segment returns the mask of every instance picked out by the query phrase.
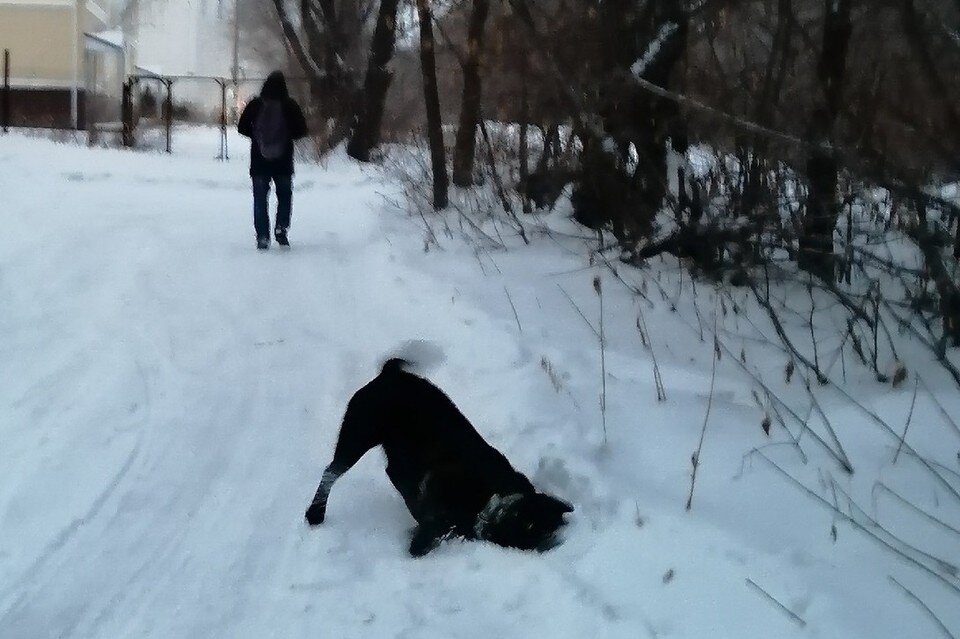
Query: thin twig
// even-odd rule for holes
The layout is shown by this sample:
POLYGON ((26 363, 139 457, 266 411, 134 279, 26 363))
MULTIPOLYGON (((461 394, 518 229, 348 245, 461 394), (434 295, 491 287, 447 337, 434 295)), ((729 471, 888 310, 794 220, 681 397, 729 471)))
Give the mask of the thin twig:
POLYGON ((593 280, 593 287, 599 298, 599 342, 601 361, 601 393, 600 400, 602 427, 603 432, 604 446, 608 444, 606 417, 606 374, 605 351, 606 340, 605 340, 604 317, 603 292, 600 277, 596 276, 593 280))
MULTIPOLYGON (((809 325, 811 342, 813 349, 814 362, 815 370, 820 370, 819 355, 815 330, 815 326, 814 322, 816 309, 816 305, 812 286, 808 286, 808 291, 810 299, 809 325)), ((810 275, 811 279, 814 276, 810 275)))
MULTIPOLYGON (((774 393, 760 378, 735 356, 732 350, 721 341, 717 340, 722 348, 738 365, 764 392, 769 400, 778 405, 801 426, 801 433, 808 432, 822 448, 834 458, 846 472, 851 473, 852 469, 824 439, 821 435, 810 429, 806 422, 787 404, 774 393)), ((796 442, 799 449, 799 437, 796 442)))
POLYGON ((944 419, 954 430, 959 437, 960 435, 960 426, 951 417, 939 401, 934 393, 930 389, 924 380, 917 374, 920 383, 928 395, 932 400, 938 409, 941 415, 944 419))
POLYGON ((907 588, 893 577, 889 576, 887 577, 896 585, 911 599, 923 609, 937 625, 946 638, 951 639, 957 639, 948 629, 939 618, 917 595, 907 588))
POLYGON ((775 329, 784 345, 793 353, 794 357, 800 361, 816 374, 818 381, 822 384, 826 383, 827 379, 824 374, 815 363, 811 361, 795 347, 790 339, 769 299, 764 299, 761 295, 754 282, 749 279, 748 284, 753 292, 756 300, 766 311, 775 329))
MULTIPOLYGON (((904 450, 916 457, 919 462, 924 466, 953 497, 960 501, 960 493, 957 488, 948 482, 933 466, 931 462, 919 455, 915 449, 905 442, 903 442, 904 450)), ((832 387, 884 429, 888 434, 897 439, 899 438, 896 432, 888 423, 857 400, 841 386, 832 385, 832 387)))
POLYGON ((504 291, 505 293, 511 308, 520 333, 523 333, 523 331, 519 316, 516 308, 508 290, 505 284, 504 287, 504 291))
POLYGON ((952 477, 954 481, 960 482, 960 473, 945 465, 937 461, 920 456, 917 452, 909 447, 907 447, 906 452, 919 462, 922 464, 927 464, 931 467, 939 469, 947 475, 952 477))
POLYGON ((929 567, 903 552, 882 538, 851 516, 843 512, 795 478, 759 450, 755 450, 756 454, 765 461, 781 475, 819 503, 826 507, 877 543, 891 551, 909 563, 917 567, 944 585, 956 594, 960 595, 960 588, 929 567))
POLYGON ((646 336, 649 343, 648 348, 651 354, 653 365, 654 378, 658 401, 666 401, 667 397, 655 352, 653 346, 652 336, 648 328, 643 314, 642 309, 638 309, 638 322, 643 334, 646 336))
POLYGON ((809 385, 804 386, 811 400, 812 407, 816 409, 822 420, 843 462, 848 473, 853 474, 853 467, 845 451, 833 426, 809 385))
POLYGON ((719 358, 720 348, 717 336, 717 312, 715 307, 714 316, 714 347, 712 351, 712 365, 710 389, 707 406, 698 444, 697 449, 693 454, 691 459, 692 465, 692 471, 690 488, 687 502, 685 507, 687 511, 691 510, 697 472, 700 464, 700 459, 707 426, 712 404, 714 393, 716 374, 716 365, 719 358))
POLYGON ((524 243, 529 245, 530 241, 526 234, 523 224, 517 216, 510 202, 497 168, 496 161, 493 152, 493 147, 482 114, 478 123, 487 148, 492 178, 503 207, 505 211, 513 220, 517 226, 517 230, 524 243))
POLYGON ((567 299, 594 334, 600 340, 600 333, 586 317, 571 297, 560 284, 557 284, 558 287, 567 299))
POLYGON ((806 627, 806 622, 800 617, 776 599, 754 581, 749 578, 746 578, 746 583, 764 596, 786 614, 792 620, 802 627, 806 627))
POLYGON ((873 490, 874 494, 878 490, 882 490, 896 499, 904 505, 929 521, 936 524, 945 530, 950 532, 960 537, 960 530, 932 515, 914 504, 882 482, 877 482, 873 490))
POLYGON ((904 430, 899 442, 893 461, 894 466, 897 461, 907 434, 908 429, 911 422, 917 395, 917 392, 919 384, 919 377, 915 377, 915 386, 909 411, 904 430))
POLYGON ((888 530, 875 519, 865 512, 844 489, 836 485, 836 481, 830 480, 834 490, 839 492, 845 498, 850 509, 849 513, 852 518, 854 510, 874 528, 880 531, 903 548, 911 551, 923 558, 932 562, 939 571, 957 580, 959 571, 956 565, 947 560, 943 559, 925 551, 901 539, 888 530))
MULTIPOLYGON (((791 441, 796 448, 803 464, 807 464, 809 460, 805 452, 802 448, 800 442, 800 437, 803 433, 802 428, 798 435, 794 436, 787 426, 782 414, 781 413, 776 401, 771 401, 768 402, 771 409, 772 409, 778 421, 787 433, 790 435, 791 441)), ((768 400, 770 400, 769 391, 766 391, 768 395, 768 400)))

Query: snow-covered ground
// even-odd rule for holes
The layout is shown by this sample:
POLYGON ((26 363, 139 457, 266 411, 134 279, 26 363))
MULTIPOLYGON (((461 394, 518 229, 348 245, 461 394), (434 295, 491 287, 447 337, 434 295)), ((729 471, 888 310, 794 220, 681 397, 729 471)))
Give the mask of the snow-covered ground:
MULTIPOLYGON (((848 361, 843 389, 899 431, 907 421, 917 371, 932 393, 918 392, 905 449, 893 464, 898 441, 829 387, 817 395, 856 471, 845 474, 808 432, 789 422, 793 436, 774 418, 769 437, 738 358, 806 418, 811 410, 800 379, 784 380, 785 356, 756 338, 769 330, 747 300, 736 309, 669 267, 617 271, 652 301, 631 294, 609 270, 592 264, 576 229, 560 211, 544 220, 552 232, 505 252, 486 252, 452 237, 426 250, 420 220, 385 204, 397 191, 375 168, 360 168, 341 155, 297 171, 291 252, 254 250, 248 179, 239 140, 231 139, 233 162, 216 162, 216 131, 178 131, 172 156, 68 146, 12 133, 0 143, 0 638, 386 637, 917 638, 945 636, 935 620, 892 579, 916 594, 956 637, 960 630, 956 564, 960 564, 960 437, 949 424, 960 416, 960 394, 920 350, 910 354, 908 382, 893 390, 848 361), (331 454, 345 402, 395 347, 413 337, 441 345, 447 360, 429 373, 489 440, 540 487, 577 505, 563 545, 541 556, 475 543, 449 543, 421 560, 406 556, 406 536, 413 523, 373 452, 335 486, 324 526, 309 530, 301 517, 331 454), (593 329, 600 317, 594 277, 603 282, 607 445, 599 407, 601 359, 593 329), (710 406, 692 511, 686 512, 691 463, 710 406), (727 349, 711 385, 714 325, 727 349), (658 403, 651 355, 656 355, 667 398, 658 403), (808 489, 809 493, 775 469, 772 461, 808 489)), ((815 410, 809 428, 832 443, 815 410)))

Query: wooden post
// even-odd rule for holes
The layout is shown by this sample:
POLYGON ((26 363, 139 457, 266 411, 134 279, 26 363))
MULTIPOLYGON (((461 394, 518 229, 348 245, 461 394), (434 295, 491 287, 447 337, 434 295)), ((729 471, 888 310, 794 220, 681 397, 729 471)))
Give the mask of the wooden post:
POLYGON ((2 103, 0 103, 0 120, 2 120, 2 130, 4 134, 8 132, 10 117, 10 53, 9 49, 4 49, 3 62, 3 80, 2 103))

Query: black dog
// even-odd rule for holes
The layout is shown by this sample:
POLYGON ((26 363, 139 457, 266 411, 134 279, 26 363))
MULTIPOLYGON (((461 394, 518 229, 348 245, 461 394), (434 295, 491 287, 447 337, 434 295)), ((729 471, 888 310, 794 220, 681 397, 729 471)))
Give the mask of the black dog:
POLYGON ((514 469, 502 454, 486 443, 448 397, 432 383, 403 369, 409 363, 401 359, 389 359, 377 377, 355 393, 346 409, 332 462, 326 469, 306 516, 310 526, 323 523, 329 493, 336 480, 348 470, 369 450, 378 445, 383 446, 387 459, 386 473, 399 492, 417 523, 409 548, 410 555, 422 556, 437 546, 441 540, 453 536, 490 541, 499 545, 527 550, 545 550, 555 545, 556 531, 565 524, 563 515, 573 511, 572 506, 556 498, 537 492, 525 476, 514 469))

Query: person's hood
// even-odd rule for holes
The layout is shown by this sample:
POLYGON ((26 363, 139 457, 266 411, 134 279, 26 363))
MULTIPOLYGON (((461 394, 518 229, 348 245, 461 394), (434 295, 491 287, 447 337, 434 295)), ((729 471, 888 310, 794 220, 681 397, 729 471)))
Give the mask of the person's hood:
POLYGON ((264 99, 271 99, 277 100, 289 98, 289 94, 285 77, 281 71, 273 71, 267 78, 260 93, 260 97, 264 99))

